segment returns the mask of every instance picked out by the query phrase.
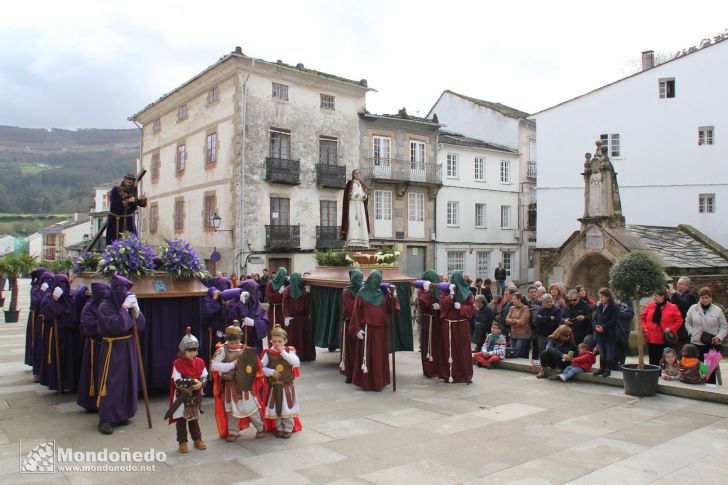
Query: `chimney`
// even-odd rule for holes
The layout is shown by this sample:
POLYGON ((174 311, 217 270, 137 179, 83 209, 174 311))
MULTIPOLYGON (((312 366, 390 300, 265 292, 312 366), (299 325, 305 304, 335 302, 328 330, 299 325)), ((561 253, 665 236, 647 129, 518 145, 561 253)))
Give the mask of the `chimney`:
POLYGON ((650 69, 654 67, 654 50, 642 51, 642 71, 650 69))

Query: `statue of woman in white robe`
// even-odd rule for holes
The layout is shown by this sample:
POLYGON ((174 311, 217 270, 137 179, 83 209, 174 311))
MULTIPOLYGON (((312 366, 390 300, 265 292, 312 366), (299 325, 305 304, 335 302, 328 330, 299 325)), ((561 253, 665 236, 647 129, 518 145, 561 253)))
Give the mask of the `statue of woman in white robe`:
POLYGON ((352 179, 347 182, 344 192, 343 209, 340 239, 346 241, 346 247, 352 247, 369 248, 369 227, 366 186, 360 179, 361 172, 357 169, 352 172, 352 179))

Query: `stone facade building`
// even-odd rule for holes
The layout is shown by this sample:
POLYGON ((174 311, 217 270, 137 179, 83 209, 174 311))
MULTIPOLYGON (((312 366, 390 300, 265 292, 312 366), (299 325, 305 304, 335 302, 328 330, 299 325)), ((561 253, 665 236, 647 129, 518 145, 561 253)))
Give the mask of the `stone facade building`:
POLYGON ((401 271, 412 277, 420 277, 425 269, 434 267, 434 245, 432 236, 435 231, 435 204, 437 193, 441 185, 441 172, 436 160, 437 138, 440 125, 435 120, 408 115, 403 108, 397 115, 376 115, 365 112, 360 113, 360 164, 363 179, 368 187, 368 207, 371 231, 370 238, 371 247, 395 246, 400 252, 399 266, 401 271))
POLYGON ((247 57, 238 49, 131 117, 142 129, 142 166, 151 172, 142 182, 141 191, 148 196, 148 207, 141 211, 140 234, 156 247, 165 239, 184 238, 206 259, 208 269, 248 274, 283 265, 291 271, 305 271, 315 267, 314 248, 338 245, 336 225, 340 219, 342 191, 348 175, 359 163, 359 113, 365 109, 366 81, 354 81, 309 69, 300 64, 294 66, 247 57), (222 258, 215 264, 209 259, 215 249, 222 258))

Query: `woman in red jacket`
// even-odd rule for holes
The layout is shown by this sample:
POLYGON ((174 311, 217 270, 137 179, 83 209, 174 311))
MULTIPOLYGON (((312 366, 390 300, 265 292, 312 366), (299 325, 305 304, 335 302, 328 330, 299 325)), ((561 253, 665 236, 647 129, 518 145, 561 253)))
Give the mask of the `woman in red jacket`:
POLYGON ((647 305, 641 316, 642 326, 642 331, 648 343, 649 361, 650 365, 659 365, 663 350, 666 346, 671 346, 674 342, 666 342, 664 335, 668 330, 674 335, 677 336, 678 329, 683 325, 683 319, 678 307, 667 299, 667 293, 665 289, 655 290, 654 297, 654 301, 647 305))

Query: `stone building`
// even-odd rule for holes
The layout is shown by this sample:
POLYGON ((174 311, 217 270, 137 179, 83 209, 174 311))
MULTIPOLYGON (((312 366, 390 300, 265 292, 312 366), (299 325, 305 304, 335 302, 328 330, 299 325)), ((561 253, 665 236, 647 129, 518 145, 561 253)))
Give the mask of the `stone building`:
MULTIPOLYGON (((504 246, 500 255, 495 249, 490 258, 496 265, 498 261, 510 261, 509 278, 520 282, 533 281, 535 276, 533 265, 536 240, 536 123, 527 119, 527 113, 499 103, 478 99, 445 89, 427 115, 437 118, 445 130, 479 141, 511 150, 517 155, 517 163, 511 164, 509 176, 499 183, 500 191, 516 193, 518 199, 511 214, 510 223, 504 230, 508 234, 506 242, 500 235, 495 240, 481 241, 504 246), (515 252, 510 246, 517 246, 515 252)), ((483 202, 492 207, 504 205, 498 201, 499 197, 492 198, 496 193, 491 191, 483 202)), ((486 157, 486 172, 493 169, 487 165, 501 166, 501 157, 486 157)), ((490 266, 489 278, 493 278, 494 266, 490 266)), ((465 174, 474 180, 474 172, 465 174)))
POLYGON ((584 180, 584 214, 579 220, 582 229, 573 233, 556 251, 540 251, 539 265, 540 275, 544 282, 563 282, 568 287, 585 284, 591 295, 609 284, 609 269, 617 259, 628 252, 639 250, 651 253, 665 269, 666 275, 675 283, 680 276, 689 276, 695 289, 705 286, 713 287, 715 300, 728 304, 728 251, 710 238, 690 225, 667 226, 627 225, 623 215, 617 175, 607 153, 607 145, 598 140, 596 155, 587 154, 582 175, 584 180))
POLYGON ((360 115, 360 153, 362 177, 368 187, 368 206, 371 232, 370 237, 370 247, 393 246, 400 250, 399 268, 409 276, 420 277, 425 269, 434 267, 435 200, 442 181, 441 172, 436 160, 437 138, 440 126, 435 120, 408 115, 403 108, 397 115, 376 115, 363 111, 360 115))
POLYGON ((166 239, 183 238, 193 245, 211 270, 242 273, 261 272, 264 267, 274 269, 281 264, 294 271, 305 271, 315 267, 314 248, 338 245, 337 232, 343 188, 350 171, 359 165, 359 113, 365 109, 366 80, 356 81, 309 69, 300 64, 294 66, 251 58, 237 49, 130 118, 142 129, 142 166, 151 172, 142 182, 141 191, 148 195, 148 207, 141 211, 140 234, 156 247, 166 239), (222 258, 216 264, 209 258, 215 249, 222 258))

